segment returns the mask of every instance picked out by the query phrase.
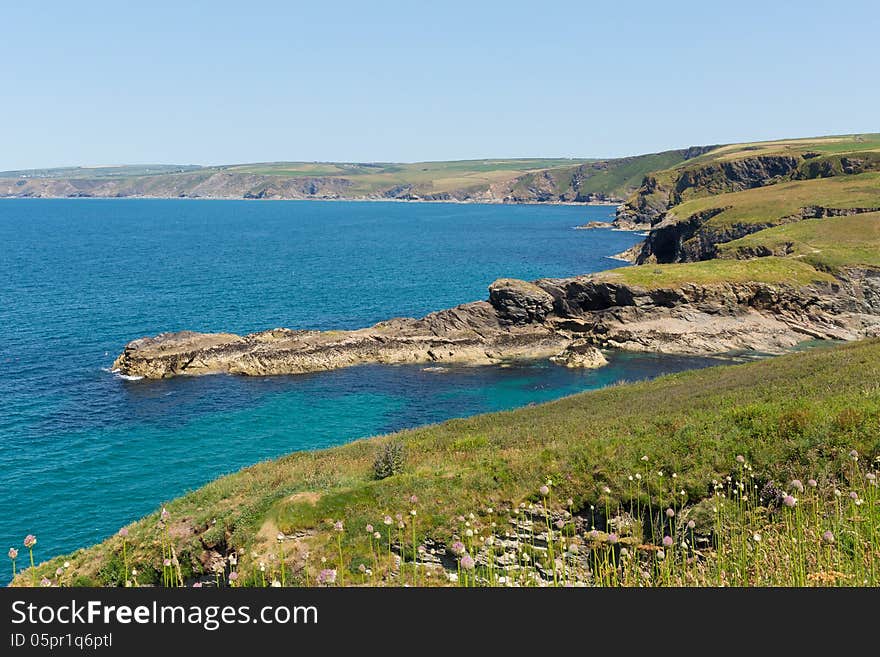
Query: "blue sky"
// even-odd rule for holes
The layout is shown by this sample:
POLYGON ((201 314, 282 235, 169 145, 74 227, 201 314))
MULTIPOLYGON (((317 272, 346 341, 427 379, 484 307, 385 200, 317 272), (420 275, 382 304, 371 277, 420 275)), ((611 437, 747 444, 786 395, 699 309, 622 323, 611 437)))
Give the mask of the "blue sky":
POLYGON ((620 156, 698 144, 836 133, 878 131, 880 5, 874 0, 862 2, 597 2, 382 2, 114 2, 5 2, 0 30, 0 169, 83 164, 154 163, 223 163, 284 160, 401 161, 526 156, 620 156))

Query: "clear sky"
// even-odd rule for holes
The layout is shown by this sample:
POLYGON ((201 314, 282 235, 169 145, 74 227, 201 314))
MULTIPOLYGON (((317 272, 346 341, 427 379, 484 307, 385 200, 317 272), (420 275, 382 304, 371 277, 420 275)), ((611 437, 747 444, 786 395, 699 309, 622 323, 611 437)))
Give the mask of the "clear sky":
POLYGON ((738 1, 578 1, 530 2, 331 0, 308 2, 201 2, 37 1, 4 2, 0 21, 0 169, 86 164, 152 163, 209 164, 280 160, 403 161, 524 156, 620 156, 699 144, 838 133, 880 131, 880 4, 875 0, 830 2, 738 1))

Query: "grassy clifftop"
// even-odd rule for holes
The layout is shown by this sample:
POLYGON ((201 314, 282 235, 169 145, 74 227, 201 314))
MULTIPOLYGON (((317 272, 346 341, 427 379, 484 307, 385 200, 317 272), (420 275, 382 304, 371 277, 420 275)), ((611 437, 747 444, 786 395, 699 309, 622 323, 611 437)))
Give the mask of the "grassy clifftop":
MULTIPOLYGON (((63 576, 72 584, 121 584, 130 568, 137 570, 138 583, 159 582, 168 574, 161 561, 173 554, 173 581, 212 580, 219 562, 225 579, 231 567, 252 585, 280 575, 282 561, 287 583, 313 583, 317 572, 331 563, 348 582, 360 582, 367 564, 374 582, 401 583, 404 569, 396 558, 412 559, 414 545, 449 546, 470 527, 503 538, 521 505, 540 504, 577 526, 624 534, 619 518, 631 514, 641 520, 638 541, 651 541, 647 526, 663 528, 662 508, 675 508, 679 519, 695 519, 696 532, 711 536, 713 519, 700 502, 713 496, 713 484, 736 474, 738 454, 748 463, 751 482, 767 491, 754 513, 777 502, 772 482, 813 479, 844 491, 861 484, 864 469, 854 470, 849 452, 856 449, 868 471, 880 450, 880 341, 873 340, 740 365, 694 371, 582 394, 534 407, 453 421, 316 452, 300 453, 252 466, 168 503, 165 522, 158 512, 126 528, 127 538, 116 536, 95 547, 55 559, 19 576, 15 584, 27 584, 43 576, 50 579, 65 560, 70 563, 63 576), (377 481, 372 464, 382 447, 398 443, 406 450, 402 472, 377 481), (550 499, 537 490, 547 477, 554 482, 550 499), (233 567, 226 565, 230 554, 236 555, 233 567)), ((880 515, 872 497, 865 513, 880 515)))

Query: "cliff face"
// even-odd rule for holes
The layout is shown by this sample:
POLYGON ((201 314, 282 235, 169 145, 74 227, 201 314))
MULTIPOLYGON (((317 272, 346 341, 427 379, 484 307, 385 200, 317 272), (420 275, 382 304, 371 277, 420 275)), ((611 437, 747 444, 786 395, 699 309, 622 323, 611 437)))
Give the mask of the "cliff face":
POLYGON ((511 359, 550 358, 564 365, 596 367, 606 362, 596 347, 685 354, 714 354, 735 350, 777 352, 808 338, 849 339, 880 334, 880 272, 852 269, 837 282, 800 287, 783 284, 747 283, 687 284, 650 290, 590 276, 529 282, 502 278, 491 285, 488 299, 431 314, 421 319, 398 318, 356 331, 296 331, 281 328, 245 336, 186 332, 162 334, 129 342, 113 367, 125 375, 153 378, 223 372, 250 375, 288 374, 327 370, 364 363, 444 363, 489 364, 511 359))
POLYGON ((755 188, 790 178, 797 173, 802 158, 790 156, 756 156, 727 161, 716 162, 672 172, 664 172, 664 176, 652 175, 646 176, 641 187, 629 197, 617 211, 616 222, 621 227, 649 227, 661 220, 669 209, 687 199, 755 188))

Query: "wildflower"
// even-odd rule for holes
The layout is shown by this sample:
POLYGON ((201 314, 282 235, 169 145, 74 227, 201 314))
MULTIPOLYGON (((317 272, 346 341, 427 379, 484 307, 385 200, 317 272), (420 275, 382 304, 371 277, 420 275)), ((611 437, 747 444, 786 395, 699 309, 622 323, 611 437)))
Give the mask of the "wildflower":
POLYGON ((202 582, 196 582, 193 584, 193 588, 202 588, 202 582))
POLYGON ((573 505, 574 503, 572 498, 568 498, 566 501, 568 507, 574 506, 573 505))
POLYGON ((673 543, 673 541, 672 537, 667 535, 663 537, 662 542, 663 546, 669 548, 667 547, 672 547, 673 543))
POLYGON ((172 564, 171 560, 167 558, 166 557, 163 561, 163 566, 166 567, 170 567, 172 564))
POLYGON ((823 533, 822 538, 823 542, 829 545, 835 543, 835 538, 833 533, 829 530, 823 533))
POLYGON ((37 543, 37 539, 34 535, 29 534, 25 538, 23 542, 24 546, 29 549, 33 547, 37 543))
POLYGON ((414 517, 418 514, 417 513, 415 509, 413 509, 410 511, 410 515, 414 517))
POLYGON ((624 547, 625 548, 621 548, 620 552, 620 556, 623 558, 627 557, 629 555, 629 551, 628 549, 624 547))
POLYGON ((403 521, 403 515, 402 513, 398 513, 396 514, 395 515, 395 519, 399 522, 403 521))
POLYGON ((419 545, 418 548, 418 553, 423 555, 426 553, 426 549, 424 545, 419 545))
POLYGON ((790 484, 792 488, 801 493, 805 492, 804 491, 804 487, 803 483, 799 480, 798 479, 794 479, 790 484))
POLYGON ((667 508, 665 513, 668 518, 673 518, 675 515, 675 511, 671 508, 667 508))
POLYGON ((51 587, 51 585, 52 585, 50 580, 44 577, 43 576, 40 583, 42 587, 51 587))
POLYGON ((467 529, 465 533, 466 536, 470 538, 471 537, 473 537, 474 533, 472 529, 467 529))
POLYGON ((549 487, 545 485, 542 485, 539 489, 539 493, 543 496, 545 497, 549 495, 549 487))
POLYGON ((737 455, 736 457, 736 461, 741 464, 745 463, 745 459, 743 455, 737 455))
POLYGON ((757 533, 755 533, 752 538, 753 538, 754 542, 759 543, 761 542, 762 538, 761 534, 757 533))
POLYGON ((872 484, 876 484, 876 475, 873 473, 867 473, 866 475, 866 479, 872 484))
POLYGON ((160 516, 163 521, 165 521, 169 518, 170 514, 169 513, 165 507, 163 507, 160 516))
POLYGON ((233 553, 229 555, 228 560, 229 564, 233 566, 237 564, 237 557, 235 553, 233 553))
POLYGON ((373 534, 372 533, 374 532, 374 528, 372 524, 367 524, 365 528, 367 533, 373 534))
POLYGON ((462 555, 465 551, 465 545, 459 541, 456 541, 451 544, 450 548, 453 553, 458 556, 462 555))
POLYGON ((238 579, 238 573, 235 571, 231 571, 228 577, 230 583, 235 583, 238 579))
POLYGON ((611 493, 611 489, 607 486, 605 486, 604 488, 603 486, 603 491, 605 494, 609 494, 611 493))
POLYGON ((381 536, 380 532, 376 531, 375 533, 374 531, 373 537, 378 540, 379 538, 380 540, 381 536))
POLYGON ((132 569, 131 573, 133 577, 136 577, 138 574, 138 572, 136 568, 132 568, 132 569))
POLYGON ((680 494, 682 497, 686 496, 686 491, 683 489, 680 490, 680 494))
POLYGON ((473 570, 475 567, 475 563, 474 559, 467 554, 461 557, 461 567, 466 570, 473 570))
POLYGON ((663 471, 661 470, 662 471, 658 471, 658 475, 659 477, 663 477, 664 475, 663 471))
POLYGON ((562 529, 565 525, 565 524, 564 520, 560 519, 558 520, 557 520, 555 524, 558 529, 562 529))
POLYGON ((458 582, 458 574, 456 573, 450 573, 446 575, 448 580, 449 581, 453 583, 458 582))
POLYGON ((795 507, 798 499, 790 495, 783 496, 783 504, 788 507, 791 508, 795 507))
POLYGON ((617 543, 619 539, 618 535, 616 533, 612 533, 607 536, 607 542, 612 545, 617 543))
POLYGON ((485 543, 490 546, 494 545, 494 538, 493 536, 489 536, 486 540, 485 543))
POLYGON ((494 510, 492 507, 488 507, 486 511, 487 511, 487 514, 492 514, 494 510))
POLYGON ((841 497, 842 494, 840 490, 839 489, 835 489, 834 491, 834 495, 837 497, 841 497))
POLYGON ((858 452, 854 449, 849 454, 850 458, 854 461, 857 461, 859 456, 858 452))
POLYGON ((418 497, 414 494, 410 496, 409 500, 411 504, 416 504, 418 501, 418 497))
POLYGON ((344 531, 344 527, 343 522, 340 520, 334 523, 333 527, 334 531, 338 532, 342 532, 344 531))
POLYGON ((595 540, 599 539, 599 532, 595 529, 594 529, 590 531, 589 535, 590 539, 595 540))
POLYGON ((659 561, 663 561, 665 558, 665 551, 661 549, 656 552, 656 557, 659 561))
POLYGON ((120 529, 119 528, 118 535, 124 538, 128 536, 129 534, 129 530, 124 527, 120 529))
POLYGON ((578 554, 579 550, 579 548, 577 544, 573 543, 569 545, 568 550, 571 554, 578 554))
POLYGON ((327 585, 335 583, 337 574, 336 569, 322 569, 319 573, 317 577, 317 583, 327 585))
POLYGON ((687 524, 688 529, 689 529, 693 530, 694 529, 696 525, 694 520, 689 520, 687 524))
POLYGON ((386 515, 383 520, 384 524, 390 526, 392 523, 393 522, 391 516, 387 515, 386 515))
POLYGON ((809 487, 814 488, 818 487, 817 486, 817 480, 810 478, 807 483, 809 487))
POLYGON ((641 461, 646 462, 648 462, 649 459, 647 455, 645 455, 641 457, 641 461))
POLYGON ((281 586, 281 582, 274 578, 270 585, 271 587, 276 588, 280 588, 281 586))
POLYGON ((259 564, 259 568, 260 572, 265 572, 266 568, 265 563, 261 561, 259 564))
POLYGON ((853 491, 849 494, 849 496, 850 498, 855 501, 858 500, 858 496, 857 492, 853 491))
POLYGON ((55 574, 60 577, 63 574, 64 570, 62 567, 58 567, 56 570, 55 574))
POLYGON ((8 552, 8 557, 13 560, 15 560, 18 556, 18 550, 14 548, 10 548, 8 552))
POLYGON ((277 541, 282 542, 285 540, 285 536, 282 532, 278 532, 278 533, 276 536, 277 541))
POLYGON ((366 572, 366 567, 363 563, 359 565, 358 569, 360 573, 365 574, 366 572))
POLYGON ((637 480, 641 480, 641 478, 642 478, 640 473, 636 473, 635 477, 637 480))

